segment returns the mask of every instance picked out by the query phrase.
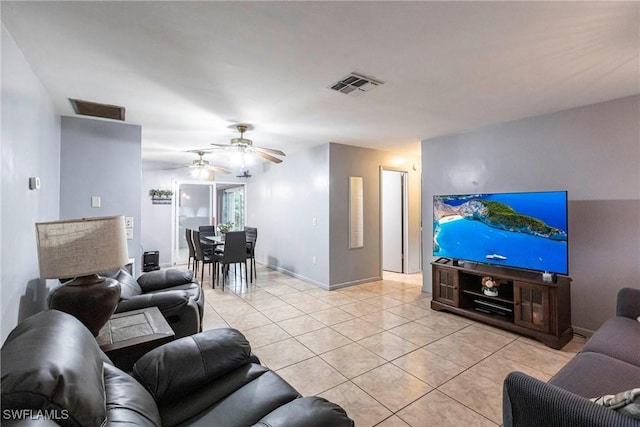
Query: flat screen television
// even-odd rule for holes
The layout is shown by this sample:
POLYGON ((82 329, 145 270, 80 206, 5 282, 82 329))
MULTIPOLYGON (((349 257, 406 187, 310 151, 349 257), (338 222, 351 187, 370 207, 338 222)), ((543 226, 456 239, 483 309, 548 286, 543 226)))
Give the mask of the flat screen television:
POLYGON ((568 230, 567 191, 553 191, 551 192, 530 192, 456 195, 436 195, 433 199, 433 256, 468 261, 567 275, 568 271, 568 230))

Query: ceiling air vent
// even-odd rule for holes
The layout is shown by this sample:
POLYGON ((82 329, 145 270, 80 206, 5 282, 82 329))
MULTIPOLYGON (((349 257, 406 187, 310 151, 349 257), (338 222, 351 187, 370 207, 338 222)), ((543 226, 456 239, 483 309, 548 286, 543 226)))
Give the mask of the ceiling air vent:
POLYGON ((367 77, 354 73, 350 73, 350 74, 329 86, 330 89, 349 95, 354 96, 360 95, 383 83, 367 77))
POLYGON ((95 103, 76 99, 69 98, 76 114, 124 121, 125 119, 125 108, 123 107, 112 105, 95 103))

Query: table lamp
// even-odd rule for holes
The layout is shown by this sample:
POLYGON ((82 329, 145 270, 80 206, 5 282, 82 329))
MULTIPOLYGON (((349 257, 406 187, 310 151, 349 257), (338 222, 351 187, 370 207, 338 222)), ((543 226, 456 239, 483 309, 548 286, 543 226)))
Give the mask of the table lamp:
POLYGON ((49 308, 63 311, 76 316, 96 336, 115 310, 120 299, 120 284, 111 278, 100 277, 98 273, 123 266, 128 263, 128 254, 124 216, 110 216, 56 221, 52 222, 36 223, 39 266, 41 279, 59 279, 64 284, 51 292, 49 299, 49 308))

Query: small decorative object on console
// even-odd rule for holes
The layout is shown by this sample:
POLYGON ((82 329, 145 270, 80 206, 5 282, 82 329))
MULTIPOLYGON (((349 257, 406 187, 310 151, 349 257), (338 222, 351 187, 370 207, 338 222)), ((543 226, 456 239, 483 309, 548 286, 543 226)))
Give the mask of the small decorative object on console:
POLYGON ((493 297, 498 296, 498 291, 497 287, 499 286, 499 283, 489 276, 484 276, 482 279, 482 288, 484 295, 491 296, 493 297))

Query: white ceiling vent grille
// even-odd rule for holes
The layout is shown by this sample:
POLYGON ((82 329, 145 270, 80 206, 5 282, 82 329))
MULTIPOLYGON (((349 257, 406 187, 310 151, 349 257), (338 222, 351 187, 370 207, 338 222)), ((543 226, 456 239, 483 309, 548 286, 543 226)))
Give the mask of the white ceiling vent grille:
POLYGON ((330 89, 352 96, 357 96, 369 91, 377 86, 382 85, 383 83, 367 77, 354 73, 350 73, 350 74, 329 86, 330 89))

